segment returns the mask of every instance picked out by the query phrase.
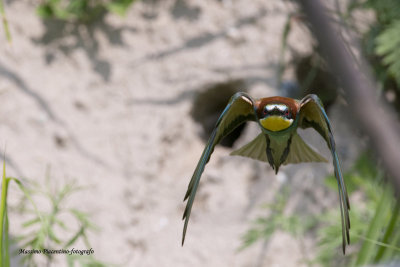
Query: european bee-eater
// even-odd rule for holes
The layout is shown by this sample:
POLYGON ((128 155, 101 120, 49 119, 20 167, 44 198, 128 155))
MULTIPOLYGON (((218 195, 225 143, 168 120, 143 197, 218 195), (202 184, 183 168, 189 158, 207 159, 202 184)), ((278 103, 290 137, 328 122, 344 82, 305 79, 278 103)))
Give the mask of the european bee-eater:
POLYGON ((350 224, 349 214, 350 206, 346 188, 343 178, 332 132, 330 122, 319 98, 313 94, 308 95, 301 100, 278 96, 259 99, 255 101, 245 93, 239 92, 232 96, 229 102, 219 118, 197 165, 188 187, 184 200, 188 200, 183 216, 185 220, 182 241, 182 246, 184 243, 187 227, 196 192, 202 173, 215 147, 221 140, 225 136, 238 126, 247 121, 254 121, 259 125, 261 132, 255 139, 241 148, 231 153, 231 155, 238 155, 266 162, 278 173, 279 167, 290 163, 311 162, 329 162, 324 158, 307 145, 297 133, 297 128, 314 128, 325 140, 331 151, 335 173, 338 184, 342 229, 342 243, 343 253, 345 253, 346 240, 350 244, 350 238, 349 234, 350 224))

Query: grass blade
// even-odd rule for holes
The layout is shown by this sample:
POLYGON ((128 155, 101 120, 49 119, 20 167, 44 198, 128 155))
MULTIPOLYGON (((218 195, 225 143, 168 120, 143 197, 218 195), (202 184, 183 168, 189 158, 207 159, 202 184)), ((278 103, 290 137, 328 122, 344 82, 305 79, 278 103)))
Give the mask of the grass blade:
MULTIPOLYGON (((389 240, 394 234, 395 229, 397 220, 398 216, 399 218, 400 206, 400 202, 397 202, 391 217, 389 224, 387 228, 384 236, 382 240, 383 243, 385 243, 389 244, 390 241, 389 240)), ((384 255, 386 251, 386 247, 382 246, 381 246, 378 251, 374 260, 375 263, 379 262, 382 258, 384 255)))
POLYGON ((361 237, 366 240, 364 241, 357 258, 356 262, 356 266, 362 266, 372 262, 374 254, 374 249, 375 243, 377 243, 379 239, 382 230, 385 225, 386 217, 390 211, 390 208, 393 197, 393 195, 389 187, 386 187, 380 199, 376 210, 374 216, 371 221, 365 237, 361 237), (373 242, 364 242, 369 240, 373 242))
POLYGON ((42 222, 43 219, 42 216, 37 207, 31 196, 31 195, 28 189, 23 185, 21 181, 16 178, 12 177, 7 177, 7 183, 12 180, 13 181, 17 184, 20 189, 33 206, 36 214, 42 222))
POLYGON ((364 240, 368 243, 382 247, 383 247, 396 251, 400 252, 400 247, 397 247, 393 245, 385 243, 371 239, 361 236, 357 235, 359 238, 364 240))
POLYGON ((2 188, 1 192, 0 213, 0 266, 4 266, 7 267, 9 266, 9 262, 8 239, 8 233, 7 212, 7 208, 6 204, 7 196, 7 192, 8 184, 9 180, 6 179, 5 162, 4 160, 3 165, 2 188))
POLYGON ((4 241, 5 252, 6 252, 4 257, 5 259, 5 266, 10 266, 10 262, 9 247, 9 224, 7 210, 5 212, 5 232, 4 237, 5 243, 4 241))
POLYGON ((8 41, 9 42, 11 43, 11 35, 9 29, 8 22, 5 13, 3 0, 0 0, 0 14, 2 18, 3 25, 4 31, 5 29, 5 34, 8 41))

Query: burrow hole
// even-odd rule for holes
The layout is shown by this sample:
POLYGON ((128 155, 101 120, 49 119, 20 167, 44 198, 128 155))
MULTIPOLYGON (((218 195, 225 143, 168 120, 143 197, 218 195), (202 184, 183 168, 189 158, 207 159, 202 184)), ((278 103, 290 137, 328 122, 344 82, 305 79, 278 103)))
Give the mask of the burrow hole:
MULTIPOLYGON (((201 124, 203 130, 200 136, 206 143, 213 130, 218 119, 227 105, 230 99, 235 93, 240 91, 245 92, 245 84, 243 80, 230 80, 225 82, 213 84, 205 88, 205 89, 198 93, 194 100, 191 112, 191 116, 196 122, 201 124)), ((246 122, 238 127, 227 136, 221 140, 220 145, 227 147, 232 147, 235 141, 239 138, 246 126, 246 122)))

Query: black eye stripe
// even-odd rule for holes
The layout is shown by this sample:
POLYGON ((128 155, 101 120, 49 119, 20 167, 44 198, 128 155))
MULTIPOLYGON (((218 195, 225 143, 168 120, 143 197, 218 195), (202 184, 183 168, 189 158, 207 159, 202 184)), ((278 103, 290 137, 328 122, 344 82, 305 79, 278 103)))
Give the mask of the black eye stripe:
POLYGON ((282 116, 287 118, 288 119, 292 119, 292 117, 293 117, 289 107, 288 106, 284 104, 277 103, 275 104, 269 104, 265 105, 262 111, 264 117, 265 116, 282 116))

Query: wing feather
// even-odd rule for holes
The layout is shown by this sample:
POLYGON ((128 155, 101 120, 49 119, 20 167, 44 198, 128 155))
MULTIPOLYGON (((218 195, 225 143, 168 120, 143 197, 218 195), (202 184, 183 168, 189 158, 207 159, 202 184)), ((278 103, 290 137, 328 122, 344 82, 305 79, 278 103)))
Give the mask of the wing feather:
POLYGON ((310 162, 328 162, 325 158, 312 149, 309 145, 307 145, 301 137, 296 133, 294 133, 292 137, 292 139, 290 147, 290 151, 284 163, 283 164, 285 165, 293 163, 310 162))
POLYGON ((304 128, 312 127, 324 138, 331 151, 335 173, 338 184, 341 215, 343 244, 342 245, 343 253, 345 253, 346 240, 349 245, 350 243, 350 235, 349 237, 350 222, 349 215, 350 205, 346 188, 341 170, 339 159, 336 150, 335 143, 332 132, 330 123, 322 104, 319 98, 315 94, 310 94, 303 98, 300 103, 299 120, 299 127, 304 128))
POLYGON ((182 245, 184 244, 189 218, 201 176, 206 165, 210 158, 215 146, 220 142, 222 138, 228 134, 241 124, 247 121, 256 119, 256 114, 254 102, 246 93, 239 92, 232 96, 229 102, 219 118, 213 131, 203 152, 191 179, 186 193, 184 199, 184 201, 188 199, 184 214, 183 212, 184 226, 182 240, 182 245))
POLYGON ((268 161, 266 151, 267 147, 266 138, 264 133, 260 133, 254 140, 240 148, 230 153, 230 155, 234 155, 252 158, 253 159, 263 161, 268 163, 268 161))

